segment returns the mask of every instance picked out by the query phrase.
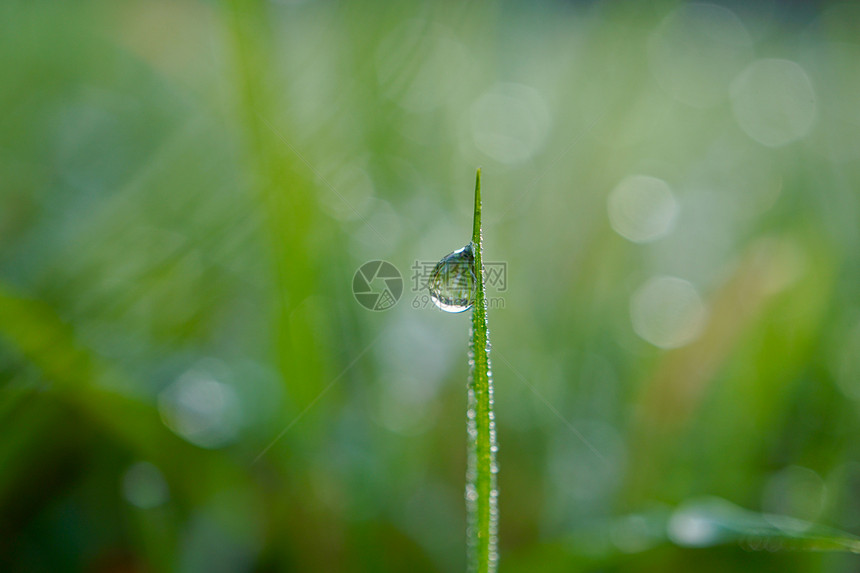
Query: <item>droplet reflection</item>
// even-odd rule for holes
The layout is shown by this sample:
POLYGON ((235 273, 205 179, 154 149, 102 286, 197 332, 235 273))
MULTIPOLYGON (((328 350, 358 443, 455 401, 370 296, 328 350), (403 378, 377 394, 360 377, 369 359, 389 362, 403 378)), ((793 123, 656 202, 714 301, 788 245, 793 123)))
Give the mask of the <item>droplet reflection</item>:
POLYGON ((431 297, 436 306, 445 312, 458 313, 467 310, 474 304, 477 281, 474 266, 474 255, 471 243, 466 246, 445 256, 434 268, 428 283, 431 297))

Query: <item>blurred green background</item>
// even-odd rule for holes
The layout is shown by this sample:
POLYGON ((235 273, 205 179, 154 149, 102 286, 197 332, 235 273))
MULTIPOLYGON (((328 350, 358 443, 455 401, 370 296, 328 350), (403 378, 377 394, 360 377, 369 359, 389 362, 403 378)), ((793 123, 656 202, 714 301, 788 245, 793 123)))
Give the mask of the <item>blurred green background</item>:
POLYGON ((860 559, 848 553, 793 552, 779 535, 768 541, 713 525, 725 511, 798 533, 813 522, 860 535, 860 292, 860 9, 853 3, 371 2, 3 1, 0 6, 0 569, 7 571, 462 571, 465 566, 464 475, 468 316, 441 313, 414 284, 413 265, 436 260, 469 240, 474 169, 484 167, 485 260, 507 264, 507 289, 489 286, 499 448, 501 571, 857 571, 860 559), (373 259, 389 260, 403 273, 404 294, 391 310, 372 312, 359 305, 350 289, 356 268, 373 259))

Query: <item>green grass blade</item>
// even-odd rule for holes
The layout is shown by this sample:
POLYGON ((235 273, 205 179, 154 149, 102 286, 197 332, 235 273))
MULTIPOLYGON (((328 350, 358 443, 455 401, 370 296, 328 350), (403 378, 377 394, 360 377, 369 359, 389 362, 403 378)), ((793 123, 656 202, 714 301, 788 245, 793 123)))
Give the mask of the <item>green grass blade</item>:
POLYGON ((722 498, 710 496, 688 500, 675 507, 663 506, 641 512, 599 521, 590 521, 557 541, 544 544, 542 548, 512 558, 514 569, 522 562, 529 564, 551 562, 560 570, 582 568, 584 561, 593 569, 615 566, 630 560, 630 553, 641 553, 671 544, 691 550, 704 550, 715 547, 739 546, 747 551, 785 552, 842 552, 860 554, 860 538, 844 531, 792 517, 751 511, 722 498), (624 545, 618 546, 614 539, 621 539, 624 545))
POLYGON ((842 531, 788 516, 758 513, 744 509, 720 498, 712 497, 688 501, 674 511, 667 527, 672 541, 681 546, 702 547, 739 542, 751 549, 762 549, 774 551, 779 549, 813 551, 844 551, 860 553, 860 539, 842 531))
POLYGON ((468 386, 468 411, 467 416, 469 448, 466 495, 468 520, 469 570, 481 573, 495 571, 498 559, 497 550, 498 494, 497 490, 496 437, 493 409, 493 392, 489 354, 490 348, 483 266, 481 215, 481 172, 479 168, 476 177, 473 234, 472 241, 475 263, 476 285, 476 295, 472 313, 472 323, 470 341, 470 376, 468 386))

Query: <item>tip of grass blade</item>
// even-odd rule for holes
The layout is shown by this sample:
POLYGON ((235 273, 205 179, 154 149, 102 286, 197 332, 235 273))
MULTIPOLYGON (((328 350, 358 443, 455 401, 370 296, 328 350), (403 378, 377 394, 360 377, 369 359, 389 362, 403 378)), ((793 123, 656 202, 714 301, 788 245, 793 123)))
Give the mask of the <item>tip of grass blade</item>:
POLYGON ((476 173, 475 195, 474 204, 474 213, 473 228, 472 243, 479 249, 481 245, 481 208, 482 204, 481 197, 481 168, 478 166, 476 173))

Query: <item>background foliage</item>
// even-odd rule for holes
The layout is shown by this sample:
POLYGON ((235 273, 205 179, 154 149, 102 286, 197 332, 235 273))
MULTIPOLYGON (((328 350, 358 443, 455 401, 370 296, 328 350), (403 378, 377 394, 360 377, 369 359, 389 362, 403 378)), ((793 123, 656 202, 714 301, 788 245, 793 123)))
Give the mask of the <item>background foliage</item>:
POLYGON ((711 4, 572 2, 494 3, 87 1, 71 3, 4 0, 0 10, 0 569, 36 571, 459 571, 465 565, 465 399, 467 316, 442 315, 411 285, 414 262, 433 261, 468 241, 474 167, 483 165, 485 259, 508 263, 508 287, 491 306, 501 493, 502 571, 854 571, 859 558, 846 553, 796 553, 786 540, 812 522, 860 534, 860 463, 857 441, 860 388, 860 205, 860 12, 854 4, 723 3, 711 4), (354 270, 372 258, 390 260, 404 273, 406 292, 393 310, 371 313, 357 304, 350 290, 354 270))

